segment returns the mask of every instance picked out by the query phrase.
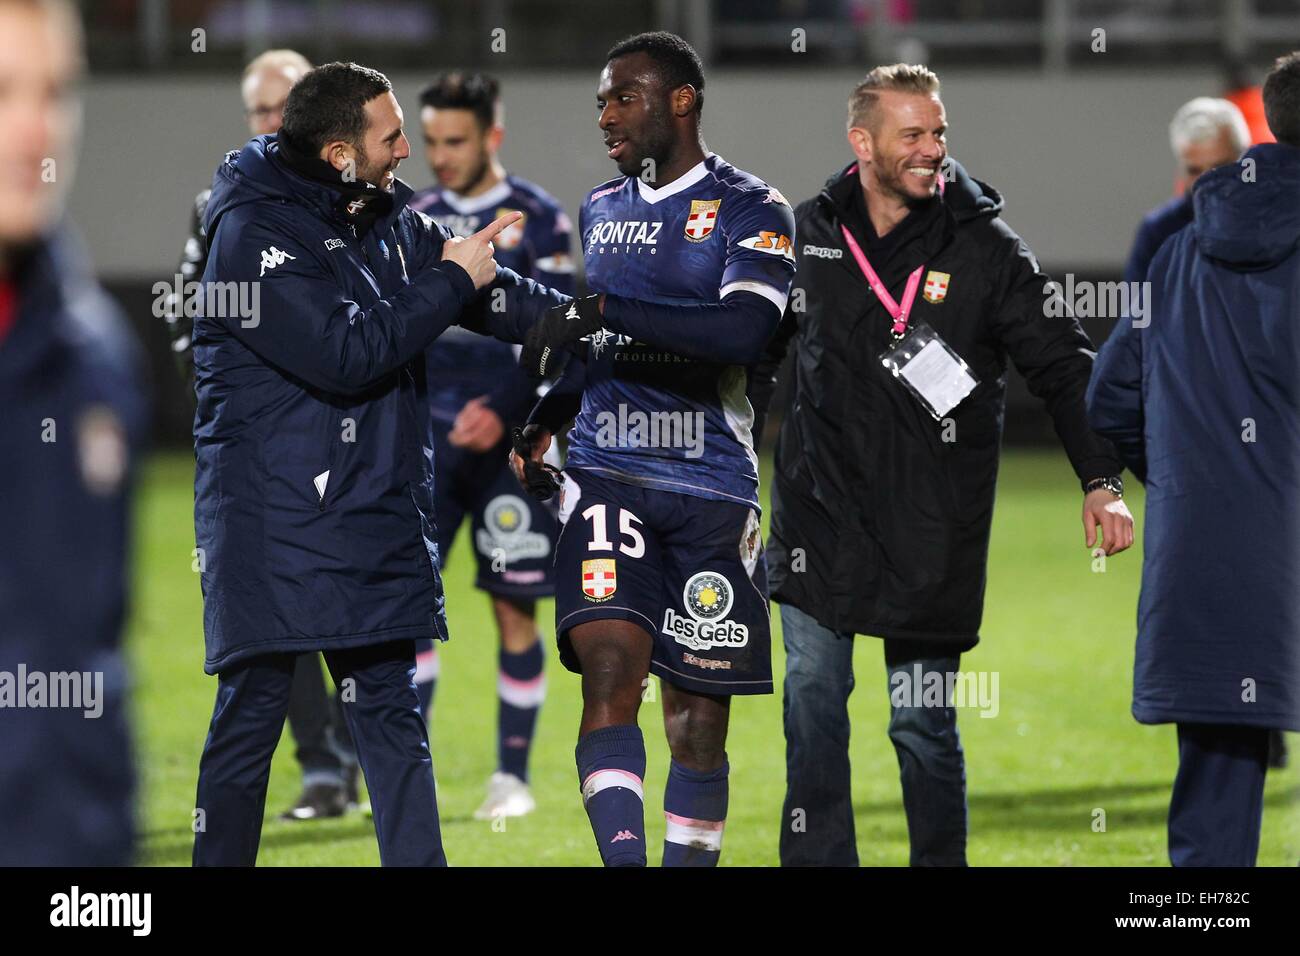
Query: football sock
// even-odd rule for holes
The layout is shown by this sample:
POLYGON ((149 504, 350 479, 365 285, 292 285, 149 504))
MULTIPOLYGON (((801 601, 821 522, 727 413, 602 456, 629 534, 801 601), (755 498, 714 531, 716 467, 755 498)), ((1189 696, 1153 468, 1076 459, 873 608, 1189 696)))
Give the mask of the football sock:
POLYGON ((665 790, 664 803, 666 826, 663 860, 664 867, 701 866, 716 866, 719 860, 728 802, 728 763, 713 771, 703 772, 691 770, 672 760, 665 790))
POLYGON ((542 645, 540 639, 524 652, 511 653, 502 648, 499 655, 498 769, 527 781, 528 759, 538 713, 545 696, 542 645))
POLYGON ((643 780, 646 764, 646 757, 642 733, 637 725, 616 725, 589 732, 579 739, 575 753, 583 800, 603 862, 607 866, 646 866, 643 796, 643 780))

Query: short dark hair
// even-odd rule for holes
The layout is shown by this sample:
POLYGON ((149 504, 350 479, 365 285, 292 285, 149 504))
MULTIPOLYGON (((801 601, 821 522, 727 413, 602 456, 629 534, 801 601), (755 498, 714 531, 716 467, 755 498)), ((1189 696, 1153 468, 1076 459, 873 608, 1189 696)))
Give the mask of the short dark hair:
POLYGON ((428 106, 437 109, 458 109, 472 111, 481 127, 486 130, 499 120, 500 86, 496 78, 484 73, 465 73, 454 71, 439 75, 420 92, 420 107, 428 106))
POLYGON ((693 47, 678 35, 664 31, 653 31, 631 36, 621 41, 609 50, 606 61, 637 53, 646 53, 656 65, 659 77, 666 89, 673 89, 690 84, 696 91, 696 113, 702 112, 703 92, 705 83, 702 62, 693 47))
POLYGON ((1300 50, 1278 58, 1264 82, 1262 94, 1266 119, 1269 128, 1278 141, 1293 146, 1300 146, 1300 50))
POLYGON ((279 140, 295 152, 315 158, 326 143, 342 140, 358 147, 362 145, 366 128, 365 103, 393 89, 385 74, 350 62, 333 62, 314 68, 293 85, 286 100, 279 140))

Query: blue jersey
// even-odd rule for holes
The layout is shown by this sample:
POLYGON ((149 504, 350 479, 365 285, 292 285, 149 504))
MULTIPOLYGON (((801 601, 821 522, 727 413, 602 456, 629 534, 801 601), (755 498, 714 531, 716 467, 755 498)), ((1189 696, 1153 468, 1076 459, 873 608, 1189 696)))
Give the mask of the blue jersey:
MULTIPOLYGON (((510 210, 523 212, 523 219, 501 232, 494 241, 497 264, 565 294, 573 294, 574 265, 570 249, 572 225, 558 202, 534 183, 509 175, 501 183, 479 196, 464 197, 437 186, 417 193, 408 204, 461 237, 470 236, 510 210)), ((425 351, 429 391, 435 419, 450 423, 467 400, 487 394, 502 396, 502 404, 512 407, 495 407, 504 419, 518 418, 535 396, 529 387, 519 401, 518 377, 514 347, 506 343, 452 326, 425 351)))
MULTIPOLYGON (((592 291, 663 304, 715 304, 736 290, 760 294, 783 311, 794 273, 792 209, 778 191, 713 154, 673 182, 655 190, 636 177, 619 178, 594 189, 581 208, 580 224, 587 280, 592 291)), ((746 397, 747 371, 744 367, 693 361, 603 330, 591 339, 581 409, 572 430, 566 466, 595 472, 619 481, 705 498, 742 502, 757 507, 758 467, 751 430, 754 415, 746 397)))

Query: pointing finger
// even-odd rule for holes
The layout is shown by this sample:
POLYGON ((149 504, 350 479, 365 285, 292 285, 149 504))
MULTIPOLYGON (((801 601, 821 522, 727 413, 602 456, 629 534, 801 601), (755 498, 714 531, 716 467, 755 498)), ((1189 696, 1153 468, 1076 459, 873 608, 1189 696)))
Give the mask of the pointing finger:
POLYGON ((521 219, 523 214, 517 211, 512 211, 498 218, 469 238, 486 242, 491 240, 503 230, 521 219))

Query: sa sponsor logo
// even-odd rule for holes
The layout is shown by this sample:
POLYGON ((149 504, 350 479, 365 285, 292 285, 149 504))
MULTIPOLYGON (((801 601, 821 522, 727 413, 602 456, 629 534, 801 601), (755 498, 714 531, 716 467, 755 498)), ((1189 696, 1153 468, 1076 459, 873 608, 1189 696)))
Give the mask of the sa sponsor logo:
POLYGON ((929 302, 936 304, 942 303, 947 294, 951 278, 951 274, 930 270, 926 277, 923 288, 923 297, 929 302))
POLYGON ((734 590, 725 575, 710 571, 702 571, 691 576, 684 587, 683 602, 688 616, 679 615, 672 607, 667 607, 661 631, 679 643, 696 650, 704 650, 714 647, 740 647, 748 643, 748 628, 742 623, 726 620, 734 599, 734 590))
POLYGON ((693 242, 703 242, 714 232, 721 203, 720 200, 692 200, 690 212, 686 220, 684 231, 684 235, 687 240, 693 242))
POLYGON ((613 597, 617 589, 616 560, 607 558, 583 560, 581 572, 583 594, 587 600, 597 603, 603 603, 613 597))
POLYGON ((788 236, 773 231, 761 231, 758 236, 745 239, 738 244, 742 247, 764 252, 792 260, 794 257, 792 241, 788 236))

